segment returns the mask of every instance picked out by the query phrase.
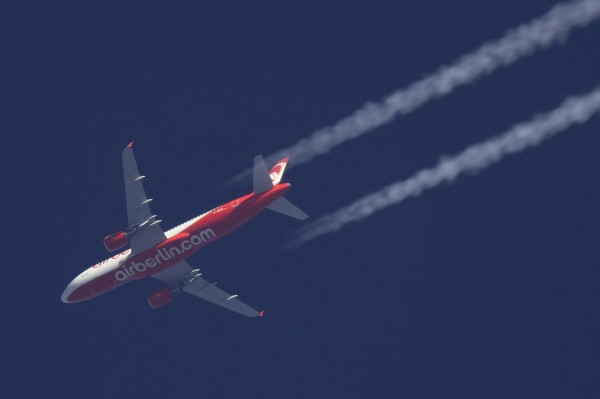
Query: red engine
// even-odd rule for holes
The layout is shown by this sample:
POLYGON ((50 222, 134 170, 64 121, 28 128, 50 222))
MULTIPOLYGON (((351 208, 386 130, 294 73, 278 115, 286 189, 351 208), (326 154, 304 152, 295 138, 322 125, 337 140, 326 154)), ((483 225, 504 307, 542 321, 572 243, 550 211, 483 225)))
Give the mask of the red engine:
POLYGON ((153 309, 157 309, 166 305, 173 301, 173 296, 168 288, 165 288, 154 292, 148 296, 148 301, 150 305, 153 309))
POLYGON ((115 233, 105 237, 103 241, 106 248, 110 253, 126 245, 129 241, 127 237, 126 232, 122 231, 121 232, 115 233))

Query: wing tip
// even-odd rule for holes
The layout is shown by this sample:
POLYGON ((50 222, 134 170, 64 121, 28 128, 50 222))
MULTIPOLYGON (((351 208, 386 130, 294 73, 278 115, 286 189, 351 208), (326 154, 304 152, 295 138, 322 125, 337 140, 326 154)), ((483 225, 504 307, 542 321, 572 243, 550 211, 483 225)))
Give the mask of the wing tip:
POLYGON ((127 146, 127 148, 131 148, 130 149, 133 147, 134 141, 130 142, 127 146))
POLYGON ((258 315, 256 315, 260 318, 264 318, 265 310, 261 310, 263 311, 258 312, 258 315))

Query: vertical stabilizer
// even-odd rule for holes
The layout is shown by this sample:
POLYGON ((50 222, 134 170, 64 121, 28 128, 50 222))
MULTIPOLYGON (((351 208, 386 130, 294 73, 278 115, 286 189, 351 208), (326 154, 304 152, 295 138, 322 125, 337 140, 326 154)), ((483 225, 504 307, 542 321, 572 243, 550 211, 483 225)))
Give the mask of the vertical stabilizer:
POLYGON ((254 191, 253 189, 254 194, 259 194, 267 191, 273 188, 273 184, 271 179, 266 165, 262 156, 260 154, 254 158, 254 178, 254 191))
POLYGON ((286 157, 277 162, 277 163, 269 172, 270 177, 274 186, 280 183, 284 173, 289 158, 287 157, 286 157))

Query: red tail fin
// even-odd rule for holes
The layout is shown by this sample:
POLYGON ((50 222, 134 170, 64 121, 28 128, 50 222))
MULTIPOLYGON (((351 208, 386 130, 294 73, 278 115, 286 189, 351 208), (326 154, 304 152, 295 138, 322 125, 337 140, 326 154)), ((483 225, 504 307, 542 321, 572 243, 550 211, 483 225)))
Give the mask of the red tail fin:
POLYGON ((273 185, 277 185, 281 181, 289 158, 287 157, 286 157, 277 162, 277 164, 269 171, 269 175, 273 183, 273 185))

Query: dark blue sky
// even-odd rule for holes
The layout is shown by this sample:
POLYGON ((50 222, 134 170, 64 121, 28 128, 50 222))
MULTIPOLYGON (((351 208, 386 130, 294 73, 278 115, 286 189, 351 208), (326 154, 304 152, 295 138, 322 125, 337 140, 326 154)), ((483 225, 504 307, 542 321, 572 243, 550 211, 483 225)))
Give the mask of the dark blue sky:
MULTIPOLYGON (((59 301, 63 288, 84 269, 107 257, 101 237, 127 226, 120 153, 125 144, 135 139, 137 158, 153 208, 168 228, 251 190, 249 185, 216 190, 226 179, 250 166, 254 155, 272 153, 431 72, 511 28, 546 12, 555 2, 542 0, 371 2, 124 1, 112 2, 5 2, 0 6, 2 203, 4 228, 0 274, 5 285, 0 343, 4 367, 0 385, 4 397, 224 397, 280 397, 535 398, 599 398, 598 237, 600 194, 598 176, 599 122, 597 118, 523 154, 511 157, 476 177, 466 177, 292 251, 280 252, 282 237, 294 231, 299 222, 267 212, 236 233, 194 255, 189 262, 202 269, 206 278, 268 313, 265 319, 247 319, 192 297, 180 297, 170 306, 153 312, 145 298, 161 285, 155 280, 138 281, 89 302, 67 306, 59 301)), ((461 149, 557 105, 568 95, 586 93, 600 83, 600 22, 573 33, 566 43, 521 61, 306 165, 290 170, 285 177, 295 186, 287 197, 314 217, 331 211, 461 149)))

